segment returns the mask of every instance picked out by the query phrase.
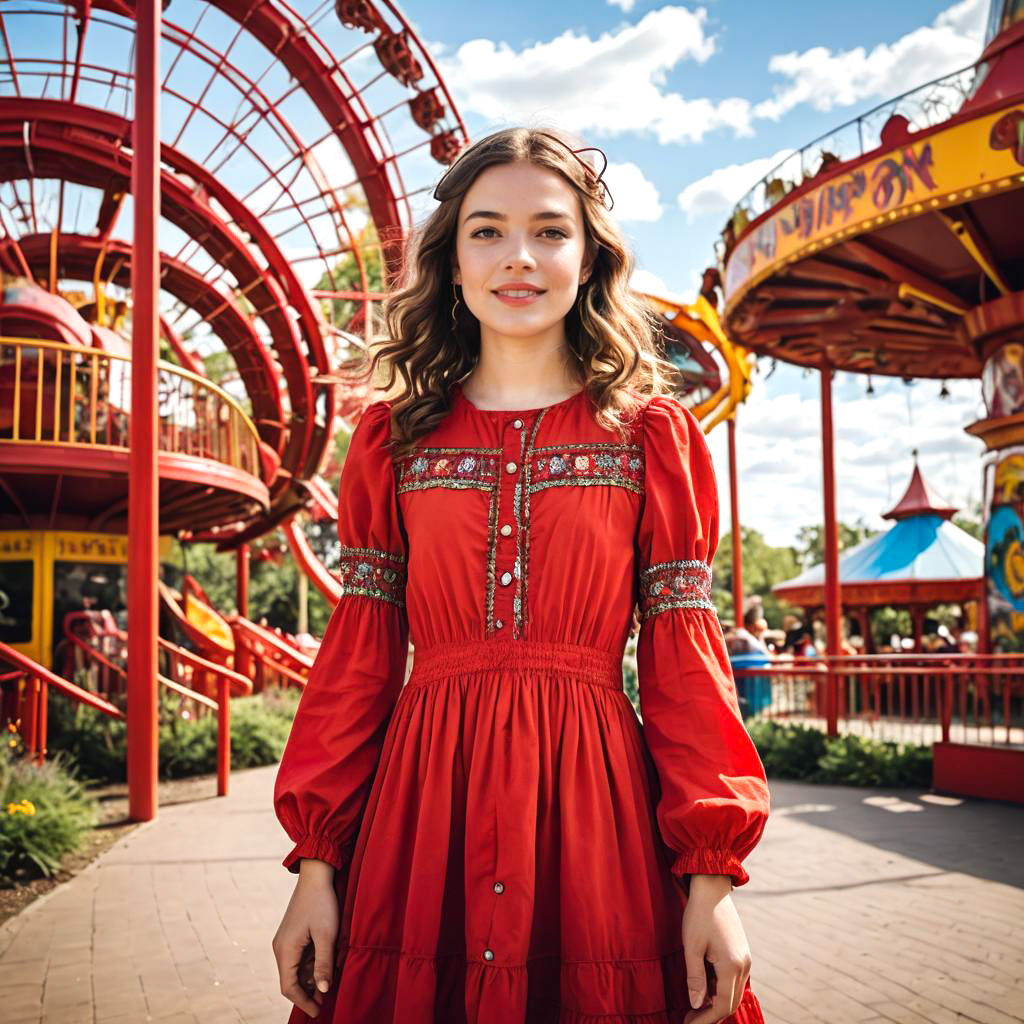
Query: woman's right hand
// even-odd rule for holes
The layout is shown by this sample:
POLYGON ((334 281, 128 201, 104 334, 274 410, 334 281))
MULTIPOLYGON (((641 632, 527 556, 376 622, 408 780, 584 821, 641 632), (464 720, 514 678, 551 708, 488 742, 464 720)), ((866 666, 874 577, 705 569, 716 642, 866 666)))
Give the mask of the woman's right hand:
POLYGON ((277 961, 282 994, 309 1016, 316 1018, 323 1000, 323 994, 329 990, 332 979, 335 946, 339 925, 339 909, 333 882, 334 867, 321 861, 304 859, 300 863, 299 877, 284 916, 271 944, 277 961), (312 952, 312 973, 308 970, 309 952, 312 952))

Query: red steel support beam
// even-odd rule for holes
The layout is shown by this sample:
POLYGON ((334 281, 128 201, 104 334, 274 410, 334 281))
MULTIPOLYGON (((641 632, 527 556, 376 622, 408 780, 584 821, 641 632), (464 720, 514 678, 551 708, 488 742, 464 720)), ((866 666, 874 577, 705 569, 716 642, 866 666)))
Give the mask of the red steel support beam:
MULTIPOLYGON (((840 636, 841 601, 838 560, 838 530, 836 510, 834 439, 832 408, 832 383, 833 369, 824 365, 821 370, 821 395, 824 519, 825 608, 827 653, 831 658, 841 655, 840 636)), ((838 676, 832 669, 831 661, 827 677, 826 715, 827 719, 827 736, 838 736, 838 676)))
POLYGON ((134 258, 132 262, 132 350, 129 503, 129 533, 131 548, 128 570, 128 692, 127 763, 130 819, 137 821, 151 821, 157 814, 158 744, 157 740, 158 608, 158 452, 156 392, 159 324, 159 288, 158 225, 160 205, 159 101, 160 91, 159 60, 161 9, 159 0, 142 0, 136 5, 135 100, 133 131, 132 189, 134 204, 134 258))
POLYGON ((744 603, 743 592, 742 557, 742 541, 739 512, 738 475, 736 440, 736 409, 728 420, 728 444, 732 543, 732 584, 735 612, 735 623, 738 628, 743 624, 744 603))
POLYGON ((248 601, 250 566, 250 549, 248 544, 241 544, 236 551, 236 602, 237 614, 244 618, 249 618, 248 601))

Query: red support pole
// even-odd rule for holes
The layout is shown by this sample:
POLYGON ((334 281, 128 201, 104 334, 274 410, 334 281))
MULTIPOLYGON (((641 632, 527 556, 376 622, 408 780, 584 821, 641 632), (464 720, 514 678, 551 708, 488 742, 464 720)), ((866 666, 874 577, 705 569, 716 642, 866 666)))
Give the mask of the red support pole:
POLYGON ((737 627, 742 626, 744 607, 742 565, 742 540, 739 513, 738 478, 736 442, 736 410, 728 420, 728 442, 732 547, 732 584, 735 612, 735 622, 737 627))
POLYGON ((223 676, 218 679, 216 690, 216 698, 218 702, 218 738, 217 771, 218 796, 228 796, 230 779, 231 749, 231 738, 230 717, 231 713, 230 696, 230 681, 223 676))
MULTIPOLYGON (((821 394, 824 518, 825 607, 827 655, 834 658, 841 653, 840 638, 841 602, 838 563, 838 530, 836 510, 834 443, 832 408, 832 369, 826 366, 821 369, 821 394)), ((828 736, 838 736, 838 675, 830 668, 827 675, 826 714, 828 736)))
POLYGON ((248 544, 241 544, 236 551, 236 606, 238 615, 249 618, 248 605, 248 598, 250 567, 250 549, 248 544))
POLYGON ((159 180, 159 45, 161 29, 161 6, 159 0, 140 0, 136 7, 135 74, 135 105, 133 127, 132 189, 134 205, 134 235, 132 261, 132 353, 128 532, 132 542, 127 584, 128 632, 127 768, 129 787, 129 817, 136 821, 152 820, 157 814, 157 738, 158 606, 157 599, 158 557, 158 426, 156 394, 158 348, 159 292, 158 224, 160 207, 159 180))

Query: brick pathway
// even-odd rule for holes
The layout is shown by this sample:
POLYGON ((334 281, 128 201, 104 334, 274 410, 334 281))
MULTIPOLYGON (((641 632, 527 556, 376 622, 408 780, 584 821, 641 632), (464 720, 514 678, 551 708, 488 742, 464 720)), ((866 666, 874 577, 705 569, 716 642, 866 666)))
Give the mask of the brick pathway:
MULTIPOLYGON (((773 782, 774 812, 759 848, 746 861, 752 881, 734 894, 754 952, 752 982, 771 1024, 955 1024, 1015 1024, 1024 1018, 1024 810, 1007 805, 936 797, 916 791, 884 791, 773 782)), ((235 773, 232 796, 165 808, 157 821, 132 833, 82 873, 0 928, 0 1016, 6 1024, 139 1024, 152 1019, 173 1024, 285 1024, 289 1005, 279 994, 270 943, 294 882, 278 863, 289 845, 268 808, 275 768, 235 773)))

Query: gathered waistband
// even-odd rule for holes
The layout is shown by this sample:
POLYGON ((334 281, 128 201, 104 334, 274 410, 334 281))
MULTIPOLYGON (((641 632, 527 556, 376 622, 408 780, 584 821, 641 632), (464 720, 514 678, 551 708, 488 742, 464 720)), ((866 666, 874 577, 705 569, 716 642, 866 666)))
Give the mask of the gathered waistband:
POLYGON ((426 649, 415 648, 413 667, 406 686, 416 686, 446 680, 463 674, 486 671, 543 671, 571 677, 588 683, 619 689, 623 688, 622 656, 602 649, 566 643, 503 639, 471 640, 440 644, 426 649))

